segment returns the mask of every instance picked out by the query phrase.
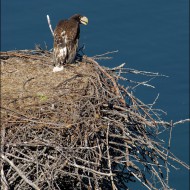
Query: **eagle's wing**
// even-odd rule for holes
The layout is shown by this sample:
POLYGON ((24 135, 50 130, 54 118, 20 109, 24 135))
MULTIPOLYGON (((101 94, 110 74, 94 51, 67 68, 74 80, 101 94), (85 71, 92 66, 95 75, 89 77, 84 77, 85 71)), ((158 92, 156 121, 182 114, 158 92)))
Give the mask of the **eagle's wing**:
POLYGON ((68 55, 66 61, 68 63, 72 63, 74 61, 76 54, 76 53, 78 46, 78 41, 80 33, 80 30, 79 23, 74 22, 76 21, 68 20, 66 25, 65 32, 65 36, 67 48, 67 51, 68 55))
POLYGON ((76 55, 76 51, 78 46, 78 40, 80 31, 79 26, 76 22, 73 22, 69 20, 63 20, 59 22, 54 32, 54 59, 57 65, 62 65, 66 63, 72 63, 76 55))

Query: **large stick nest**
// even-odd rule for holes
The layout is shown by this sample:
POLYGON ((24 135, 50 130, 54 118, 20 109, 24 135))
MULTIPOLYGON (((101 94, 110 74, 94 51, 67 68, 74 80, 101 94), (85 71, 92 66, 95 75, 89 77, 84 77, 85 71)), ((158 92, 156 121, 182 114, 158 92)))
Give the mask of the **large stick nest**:
POLYGON ((161 120, 159 110, 153 109, 153 105, 146 105, 134 96, 130 88, 133 83, 126 78, 128 73, 141 74, 156 77, 157 73, 144 72, 126 68, 122 65, 112 69, 102 67, 94 60, 100 56, 92 58, 84 57, 75 64, 65 66, 64 71, 52 73, 51 52, 39 50, 2 52, 1 57, 1 137, 2 165, 1 169, 2 185, 5 189, 62 189, 125 189, 130 187, 131 182, 138 181, 135 185, 135 189, 144 187, 151 189, 169 188, 168 181, 168 159, 176 161, 188 168, 186 164, 178 160, 168 149, 164 148, 163 142, 156 138, 161 129, 172 129, 173 124, 161 120), (125 80, 125 87, 118 83, 119 79, 125 80))

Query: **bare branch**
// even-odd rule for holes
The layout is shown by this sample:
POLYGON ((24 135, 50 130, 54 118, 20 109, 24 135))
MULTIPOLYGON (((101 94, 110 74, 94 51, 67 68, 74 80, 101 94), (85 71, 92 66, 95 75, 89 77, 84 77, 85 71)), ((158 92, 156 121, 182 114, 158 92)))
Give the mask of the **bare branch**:
POLYGON ((48 25, 53 37, 54 37, 54 33, 52 27, 49 15, 47 15, 47 17, 48 25))
POLYGON ((27 179, 25 175, 21 172, 19 168, 15 166, 13 162, 9 160, 6 156, 2 154, 1 157, 2 159, 6 161, 6 162, 10 164, 10 166, 14 168, 14 169, 19 175, 23 180, 36 190, 40 190, 40 188, 34 184, 31 180, 27 179))

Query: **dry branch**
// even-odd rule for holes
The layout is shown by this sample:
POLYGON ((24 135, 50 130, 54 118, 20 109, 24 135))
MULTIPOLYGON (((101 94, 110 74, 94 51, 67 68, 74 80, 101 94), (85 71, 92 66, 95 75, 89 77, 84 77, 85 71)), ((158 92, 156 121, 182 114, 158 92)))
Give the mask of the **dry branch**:
POLYGON ((53 37, 54 35, 54 33, 52 28, 50 18, 48 14, 47 17, 48 25, 52 34, 53 37))
POLYGON ((21 178, 22 176, 22 178, 25 182, 31 186, 36 190, 40 190, 40 188, 35 185, 31 180, 27 179, 25 175, 21 172, 19 168, 15 166, 13 162, 6 157, 6 156, 2 154, 1 157, 1 158, 5 161, 18 173, 21 178))

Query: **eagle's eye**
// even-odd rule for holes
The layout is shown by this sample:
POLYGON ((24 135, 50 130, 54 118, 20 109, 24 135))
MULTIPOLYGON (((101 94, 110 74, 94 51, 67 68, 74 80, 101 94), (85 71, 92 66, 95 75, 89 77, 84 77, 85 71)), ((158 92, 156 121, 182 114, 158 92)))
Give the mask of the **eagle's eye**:
POLYGON ((80 18, 80 23, 84 24, 85 25, 89 24, 88 23, 88 18, 84 16, 83 16, 81 17, 80 18))

